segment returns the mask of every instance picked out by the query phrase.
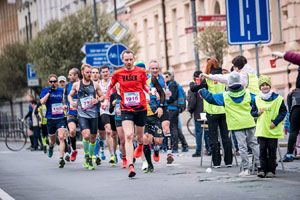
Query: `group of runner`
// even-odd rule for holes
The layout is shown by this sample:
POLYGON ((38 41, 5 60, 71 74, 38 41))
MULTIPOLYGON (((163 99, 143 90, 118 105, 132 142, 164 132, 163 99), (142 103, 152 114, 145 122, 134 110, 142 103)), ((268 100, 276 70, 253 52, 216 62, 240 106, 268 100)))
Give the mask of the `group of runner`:
POLYGON ((54 74, 49 75, 48 81, 49 86, 44 88, 40 95, 40 103, 45 105, 46 109, 45 116, 47 120, 47 125, 49 140, 48 157, 52 157, 57 134, 59 142, 59 167, 63 168, 65 164, 65 160, 69 161, 68 154, 65 158, 65 153, 71 153, 70 161, 75 161, 77 155, 76 144, 76 126, 80 127, 85 160, 83 166, 90 170, 95 170, 94 163, 100 166, 101 158, 105 160, 104 147, 105 140, 110 154, 109 163, 114 166, 117 161, 116 149, 118 144, 121 154, 123 168, 129 167, 128 177, 134 177, 136 173, 134 167, 134 162, 136 158, 143 157, 143 170, 151 173, 154 169, 151 156, 151 149, 154 151, 153 158, 157 163, 160 159, 159 151, 164 137, 166 138, 167 150, 167 163, 170 164, 175 160, 172 154, 172 142, 170 130, 170 125, 166 100, 166 95, 171 95, 169 91, 165 93, 167 87, 164 81, 159 77, 160 67, 157 61, 151 61, 149 69, 150 73, 146 74, 144 63, 140 63, 143 67, 137 67, 134 63, 135 60, 133 51, 127 50, 122 53, 122 59, 125 66, 115 71, 111 77, 109 66, 104 66, 99 69, 83 63, 80 71, 76 68, 72 68, 69 72, 68 77, 70 82, 63 88, 59 86, 59 77, 54 74), (83 77, 80 81, 80 72, 83 77), (133 144, 136 138, 137 144, 133 144), (70 142, 71 149, 68 147, 70 142))

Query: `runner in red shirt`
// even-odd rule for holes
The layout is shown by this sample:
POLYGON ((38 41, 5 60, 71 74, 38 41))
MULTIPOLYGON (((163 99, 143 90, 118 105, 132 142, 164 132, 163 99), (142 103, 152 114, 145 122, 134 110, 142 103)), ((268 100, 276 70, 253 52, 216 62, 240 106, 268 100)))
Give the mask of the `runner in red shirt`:
POLYGON ((136 173, 135 172, 133 162, 133 156, 137 158, 141 156, 143 151, 143 139, 144 127, 146 120, 147 110, 146 101, 146 97, 144 92, 149 92, 149 90, 146 82, 147 78, 145 71, 133 65, 134 61, 134 54, 131 50, 126 50, 122 52, 122 60, 124 63, 124 67, 120 69, 113 74, 111 82, 109 87, 106 93, 106 99, 102 105, 103 110, 107 107, 112 88, 113 88, 118 81, 120 85, 120 93, 122 98, 121 103, 121 108, 122 124, 124 131, 125 137, 125 141, 126 157, 129 168, 129 177, 134 177, 136 173), (136 125, 137 141, 138 139, 139 144, 134 153, 133 151, 134 125, 136 125))

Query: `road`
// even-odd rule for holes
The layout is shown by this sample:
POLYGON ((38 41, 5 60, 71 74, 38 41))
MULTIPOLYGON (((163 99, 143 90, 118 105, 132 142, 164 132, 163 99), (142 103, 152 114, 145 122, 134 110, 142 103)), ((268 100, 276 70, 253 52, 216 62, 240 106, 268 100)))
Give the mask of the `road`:
POLYGON ((63 169, 58 169, 58 154, 57 149, 52 159, 50 159, 41 152, 32 152, 25 150, 16 153, 8 151, 0 141, 0 199, 4 199, 4 192, 14 199, 31 200, 70 199, 74 200, 87 199, 91 200, 96 199, 128 199, 132 200, 163 199, 228 199, 232 200, 237 199, 300 199, 300 162, 299 160, 286 164, 287 171, 284 173, 279 169, 277 172, 277 178, 271 179, 262 179, 252 176, 245 178, 238 177, 239 167, 227 168, 223 167, 208 173, 205 172, 207 167, 209 167, 211 158, 207 156, 204 157, 204 167, 200 167, 200 158, 191 158, 192 152, 176 154, 176 162, 171 166, 166 166, 165 158, 167 154, 162 154, 162 161, 159 163, 155 163, 155 173, 145 174, 140 170, 142 161, 138 160, 136 166, 137 176, 133 179, 127 178, 127 170, 120 168, 120 164, 114 168, 110 167, 107 161, 103 161, 102 165, 97 167, 95 171, 87 171, 82 167, 83 153, 81 149, 78 158, 74 163, 67 163, 63 169))

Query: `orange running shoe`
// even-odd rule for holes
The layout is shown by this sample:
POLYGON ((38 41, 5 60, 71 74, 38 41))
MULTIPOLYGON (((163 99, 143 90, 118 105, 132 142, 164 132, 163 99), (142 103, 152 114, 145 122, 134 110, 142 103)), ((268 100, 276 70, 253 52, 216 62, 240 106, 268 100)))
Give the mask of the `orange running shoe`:
POLYGON ((71 155, 70 161, 71 160, 73 162, 76 160, 77 152, 78 151, 74 150, 71 155))
POLYGON ((139 144, 137 148, 136 148, 134 153, 134 157, 137 158, 141 157, 143 150, 143 144, 139 144))
POLYGON ((155 162, 159 162, 160 158, 160 156, 159 151, 154 151, 153 155, 153 159, 155 162))
POLYGON ((129 172, 128 176, 129 178, 133 178, 136 174, 135 172, 134 165, 132 164, 130 165, 129 166, 129 172))
POLYGON ((124 168, 124 170, 127 166, 127 159, 126 158, 122 158, 122 168, 124 168))

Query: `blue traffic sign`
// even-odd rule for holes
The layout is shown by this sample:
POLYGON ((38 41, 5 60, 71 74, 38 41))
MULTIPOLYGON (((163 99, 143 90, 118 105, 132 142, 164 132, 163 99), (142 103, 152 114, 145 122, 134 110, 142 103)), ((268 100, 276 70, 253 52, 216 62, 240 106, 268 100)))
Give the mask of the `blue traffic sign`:
POLYGON ((100 43, 84 43, 86 44, 82 47, 81 51, 86 54, 86 57, 81 61, 95 67, 100 67, 109 63, 107 59, 107 51, 111 45, 111 43, 109 42, 102 42, 100 43))
POLYGON ((34 65, 33 65, 29 63, 26 64, 27 74, 27 79, 29 80, 30 79, 34 79, 38 78, 36 71, 34 69, 34 65))
POLYGON ((113 66, 118 66, 118 67, 123 65, 124 63, 122 61, 121 54, 124 50, 128 49, 127 48, 124 44, 119 43, 115 44, 111 45, 112 46, 108 49, 107 54, 107 58, 109 63, 113 66))
POLYGON ((267 43, 271 40, 270 31, 269 6, 269 0, 226 0, 227 20, 227 35, 229 44, 248 44, 267 43))

